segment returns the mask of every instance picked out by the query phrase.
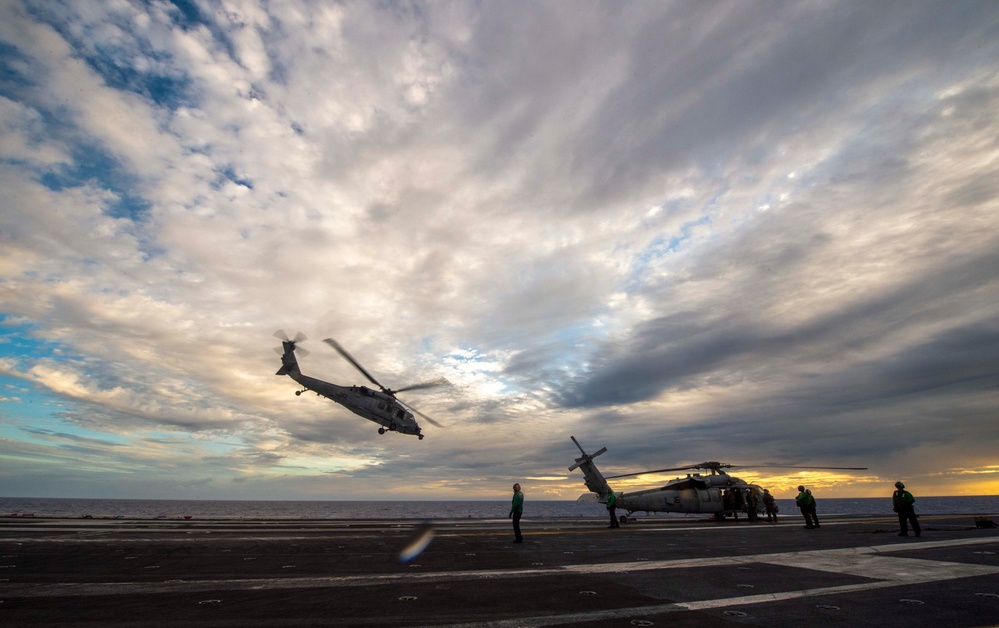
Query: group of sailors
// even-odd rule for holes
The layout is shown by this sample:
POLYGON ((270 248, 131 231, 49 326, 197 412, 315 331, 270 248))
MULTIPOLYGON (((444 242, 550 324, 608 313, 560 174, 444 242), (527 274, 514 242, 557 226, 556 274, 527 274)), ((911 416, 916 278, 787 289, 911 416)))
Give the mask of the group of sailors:
POLYGON ((757 521, 759 517, 759 504, 761 499, 768 522, 776 523, 779 509, 773 496, 768 489, 763 489, 762 495, 752 488, 734 488, 725 490, 722 496, 724 510, 732 511, 737 521, 739 511, 745 511, 749 521, 757 521))
MULTIPOLYGON (((750 522, 759 520, 759 500, 763 501, 763 508, 768 522, 776 523, 779 509, 775 500, 768 488, 759 493, 752 488, 733 488, 725 491, 723 495, 723 504, 726 511, 731 511, 737 520, 739 511, 745 511, 750 522)), ((894 512, 898 514, 899 526, 899 536, 907 536, 910 524, 916 537, 921 536, 921 529, 914 508, 915 499, 911 493, 905 489, 905 484, 897 480, 892 498, 894 512)), ((817 515, 816 501, 810 490, 799 484, 795 503, 804 518, 806 529, 818 529, 820 525, 817 515)))

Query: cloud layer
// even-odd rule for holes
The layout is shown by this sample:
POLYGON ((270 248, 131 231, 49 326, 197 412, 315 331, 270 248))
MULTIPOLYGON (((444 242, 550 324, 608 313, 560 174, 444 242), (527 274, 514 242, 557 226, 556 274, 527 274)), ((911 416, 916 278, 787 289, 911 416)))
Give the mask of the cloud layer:
POLYGON ((583 491, 581 478, 565 472, 577 452, 568 435, 597 450, 609 473, 714 460, 749 466, 771 464, 869 466, 862 475, 747 473, 781 494, 804 478, 830 495, 884 495, 898 477, 924 494, 997 493, 999 382, 999 8, 989 3, 583 3, 273 4, 249 2, 113 3, 6 2, 0 8, 0 296, 3 302, 0 355, 0 494, 42 496, 357 499, 498 498, 518 479, 533 496, 571 499, 583 491), (376 434, 374 425, 277 377, 274 330, 304 331, 313 354, 300 360, 306 374, 347 385, 366 382, 320 339, 333 336, 388 387, 446 376, 455 386, 404 398, 449 427, 425 426, 426 440, 376 434))

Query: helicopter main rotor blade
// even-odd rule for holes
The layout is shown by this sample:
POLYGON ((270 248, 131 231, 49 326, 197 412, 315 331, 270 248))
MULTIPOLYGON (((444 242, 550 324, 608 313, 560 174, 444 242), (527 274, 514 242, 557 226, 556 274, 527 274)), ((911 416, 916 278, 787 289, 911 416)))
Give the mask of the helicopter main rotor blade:
POLYGON ((445 428, 445 426, 441 424, 427 415, 423 413, 411 405, 396 398, 396 401, 398 401, 408 409, 438 428, 445 428))
POLYGON ((451 382, 445 378, 439 378, 437 379, 397 389, 392 391, 393 394, 408 391, 418 390, 444 386, 450 386, 451 382))
POLYGON ((868 470, 868 467, 842 467, 820 466, 804 466, 782 465, 751 465, 749 468, 757 469, 762 468, 793 468, 802 469, 825 470, 868 470))
POLYGON ((327 338, 322 341, 329 345, 341 355, 345 359, 349 362, 367 378, 372 383, 379 387, 383 392, 388 390, 382 385, 355 360, 344 348, 331 338, 327 338))
MULTIPOLYGON (((645 471, 611 476, 606 476, 605 479, 610 479, 655 473, 699 469, 708 469, 733 468, 732 464, 710 463, 701 463, 701 464, 679 467, 645 471)), ((771 465, 741 465, 741 467, 754 469, 765 468, 791 468, 821 470, 869 470, 865 467, 839 467, 817 466, 771 465)))
POLYGON ((696 465, 689 466, 651 470, 639 472, 625 474, 610 476, 605 476, 605 479, 610 479, 648 474, 686 470, 697 469, 702 467, 696 465))

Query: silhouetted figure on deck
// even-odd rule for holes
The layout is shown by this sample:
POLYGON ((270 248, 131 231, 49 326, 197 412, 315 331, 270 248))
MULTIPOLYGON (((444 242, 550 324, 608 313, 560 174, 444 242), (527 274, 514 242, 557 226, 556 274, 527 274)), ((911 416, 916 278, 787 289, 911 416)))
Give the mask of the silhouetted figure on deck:
POLYGON ((763 494, 763 501, 765 508, 768 522, 776 523, 777 519, 778 508, 775 499, 768 489, 764 489, 763 494))
POLYGON ((610 518, 610 523, 609 528, 619 528, 620 526, 619 522, 616 516, 616 495, 612 492, 608 495, 606 503, 610 518))
POLYGON ((748 488, 746 494, 747 514, 749 521, 758 521, 758 497, 752 488, 748 488))
POLYGON ((900 531, 898 536, 908 536, 908 524, 911 523, 915 536, 920 537, 921 531, 917 516, 914 511, 914 505, 915 499, 911 493, 905 490, 905 486, 901 481, 897 481, 894 485, 896 489, 893 495, 893 510, 898 514, 899 526, 900 531))
POLYGON ((514 492, 509 516, 513 521, 513 528, 515 535, 514 543, 523 543, 523 538, 520 527, 520 522, 523 512, 524 496, 521 490, 521 485, 518 483, 513 485, 514 492))
POLYGON ((810 491, 806 491, 805 486, 798 486, 799 493, 795 500, 796 504, 799 508, 805 520, 805 527, 809 529, 819 528, 819 523, 817 517, 814 497, 811 495, 810 491))

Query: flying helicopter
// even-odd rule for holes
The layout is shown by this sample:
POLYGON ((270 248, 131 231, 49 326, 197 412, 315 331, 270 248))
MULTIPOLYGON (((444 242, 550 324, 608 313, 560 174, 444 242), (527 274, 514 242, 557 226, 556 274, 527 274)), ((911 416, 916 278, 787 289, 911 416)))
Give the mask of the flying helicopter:
MULTIPOLYGON (((691 514, 713 514, 716 519, 723 519, 730 515, 737 519, 740 512, 748 514, 750 492, 755 499, 757 513, 764 513, 763 487, 727 474, 724 469, 734 467, 730 464, 710 461, 686 466, 638 472, 604 477, 592 460, 607 451, 606 446, 592 454, 587 454, 575 438, 571 436, 573 442, 582 454, 568 470, 579 468, 583 472, 585 485, 590 492, 579 497, 578 502, 606 503, 608 495, 613 492, 617 496, 616 507, 627 512, 618 518, 623 524, 634 512, 669 512, 691 514), (661 487, 628 492, 613 491, 606 480, 652 473, 695 470, 710 471, 705 476, 700 473, 687 473, 686 477, 673 479, 661 487)), ((842 470, 866 470, 858 467, 797 467, 788 465, 781 468, 835 469, 842 470)))
POLYGON ((388 431, 418 436, 421 441, 424 437, 420 426, 414 417, 414 413, 437 427, 445 427, 410 405, 398 399, 396 395, 401 392, 430 388, 451 384, 443 378, 392 390, 384 387, 332 338, 328 338, 323 341, 335 350, 379 389, 377 390, 364 386, 342 386, 311 377, 302 374, 295 355, 297 350, 303 357, 309 352, 296 346, 307 338, 301 332, 291 340, 282 329, 273 334, 282 341, 282 348, 276 349, 282 358, 282 365, 276 374, 288 376, 303 386, 302 390, 295 391, 296 396, 310 390, 343 406, 355 414, 379 424, 378 434, 384 434, 388 431))

